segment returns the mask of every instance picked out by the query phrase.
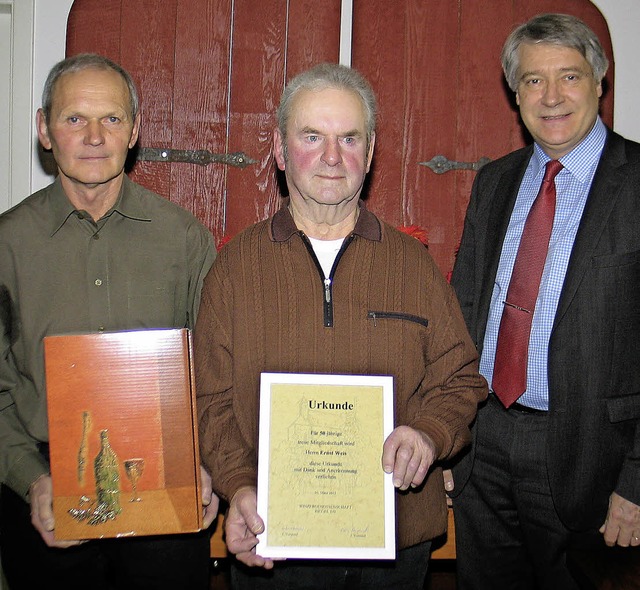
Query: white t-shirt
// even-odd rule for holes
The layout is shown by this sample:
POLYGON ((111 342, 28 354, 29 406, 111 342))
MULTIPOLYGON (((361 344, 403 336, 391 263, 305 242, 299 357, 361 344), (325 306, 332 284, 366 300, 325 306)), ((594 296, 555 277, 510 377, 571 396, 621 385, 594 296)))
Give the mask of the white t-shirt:
POLYGON ((320 240, 312 238, 309 238, 311 244, 325 275, 325 279, 329 277, 333 265, 336 257, 343 243, 344 238, 333 240, 320 240))

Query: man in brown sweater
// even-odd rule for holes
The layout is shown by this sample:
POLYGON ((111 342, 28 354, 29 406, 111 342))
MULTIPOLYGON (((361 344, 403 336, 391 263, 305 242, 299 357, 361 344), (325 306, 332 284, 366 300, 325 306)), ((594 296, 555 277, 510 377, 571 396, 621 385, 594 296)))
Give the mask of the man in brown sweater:
POLYGON ((469 338, 454 293, 439 272, 424 245, 377 219, 359 198, 374 152, 376 101, 369 84, 353 69, 324 63, 294 78, 286 87, 278 112, 278 128, 273 132, 276 162, 285 175, 290 196, 272 218, 248 228, 223 248, 204 284, 195 337, 196 384, 202 457, 212 476, 215 491, 230 503, 225 527, 228 549, 238 558, 232 569, 234 588, 423 588, 430 551, 430 540, 445 532, 447 507, 439 462, 455 455, 470 441, 469 427, 480 401, 487 396, 486 382, 478 373, 476 350, 469 338), (391 475, 397 491, 398 555, 394 562, 275 561, 260 556, 257 535, 265 530, 256 499, 259 392, 260 372, 390 375, 394 378, 395 429, 380 447, 382 468, 391 475))

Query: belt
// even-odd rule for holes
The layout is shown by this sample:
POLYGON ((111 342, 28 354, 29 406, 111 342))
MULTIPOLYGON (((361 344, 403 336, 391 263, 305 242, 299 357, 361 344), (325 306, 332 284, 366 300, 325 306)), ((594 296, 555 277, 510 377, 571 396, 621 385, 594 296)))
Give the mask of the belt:
POLYGON ((492 390, 490 393, 505 411, 514 411, 519 413, 537 415, 547 415, 549 411, 534 408, 522 405, 518 403, 514 403, 508 408, 504 408, 503 404, 492 390))
POLYGON ((548 414, 547 410, 543 410, 529 407, 516 403, 513 403, 507 410, 513 410, 517 412, 529 414, 544 415, 548 414))

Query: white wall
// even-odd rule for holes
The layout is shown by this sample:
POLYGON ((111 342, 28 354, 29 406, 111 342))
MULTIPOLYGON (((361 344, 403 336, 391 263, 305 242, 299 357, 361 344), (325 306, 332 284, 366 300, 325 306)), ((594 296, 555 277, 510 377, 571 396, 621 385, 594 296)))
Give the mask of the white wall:
POLYGON ((597 6, 607 21, 610 31, 614 53, 615 71, 614 129, 628 138, 640 142, 640 118, 637 113, 638 103, 640 99, 640 77, 638 77, 638 57, 640 53, 640 35, 638 29, 640 22, 640 0, 592 0, 593 4, 597 6))
POLYGON ((51 181, 52 176, 43 169, 38 152, 38 145, 35 127, 35 113, 40 104, 40 97, 43 85, 51 66, 64 56, 66 23, 73 0, 0 0, 0 76, 9 83, 0 86, 0 212, 17 203, 33 191, 46 185, 51 181), (3 122, 9 122, 9 129, 5 131, 3 122))
MULTIPOLYGON (((0 0, 0 39, 4 39, 4 34, 8 26, 13 26, 12 67, 8 70, 4 40, 0 40, 0 76, 9 76, 13 96, 11 117, 3 118, 3 95, 0 89, 0 125, 3 120, 12 120, 10 144, 0 148, 0 212, 18 202, 28 194, 48 184, 53 177, 43 169, 38 153, 35 126, 35 112, 40 105, 40 94, 48 71, 53 64, 64 57, 66 21, 73 0, 0 0), (5 153, 9 153, 9 166, 3 175, 2 161, 6 163, 5 153), (13 25, 7 24, 13 18, 13 25), (5 193, 9 186, 9 196, 5 193)), ((640 99, 640 79, 637 75, 637 57, 640 53, 640 36, 636 28, 640 20, 640 0, 593 0, 608 22, 612 39, 616 71, 614 125, 615 130, 632 139, 640 142, 640 119, 637 115, 637 104, 640 99)), ((0 139, 5 135, 0 126, 0 139)))

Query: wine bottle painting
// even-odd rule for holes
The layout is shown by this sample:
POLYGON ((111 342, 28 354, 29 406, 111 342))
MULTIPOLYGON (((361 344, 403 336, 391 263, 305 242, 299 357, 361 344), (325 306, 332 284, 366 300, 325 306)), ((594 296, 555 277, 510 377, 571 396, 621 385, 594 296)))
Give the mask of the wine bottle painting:
POLYGON ((113 511, 116 515, 121 512, 120 501, 120 474, 118 458, 110 444, 107 429, 103 429, 100 433, 100 441, 101 445, 100 450, 94 461, 94 469, 96 488, 96 494, 98 506, 103 505, 107 511, 113 511))
MULTIPOLYGON (((81 521, 85 520, 92 525, 97 525, 116 518, 123 510, 121 502, 121 480, 120 476, 121 466, 120 460, 112 446, 107 428, 102 428, 99 435, 100 445, 93 463, 95 483, 95 500, 84 494, 80 497, 78 507, 71 508, 68 512, 74 519, 81 521)), ((82 434, 77 459, 77 467, 78 483, 82 488, 85 484, 85 474, 89 451, 89 434, 92 424, 91 412, 82 411, 82 434)), ((138 502, 143 501, 138 492, 138 483, 144 472, 145 462, 143 458, 135 457, 123 461, 122 465, 126 477, 130 482, 132 490, 132 496, 129 502, 138 502)))
POLYGON ((85 474, 88 457, 88 439, 92 424, 91 413, 88 411, 82 411, 82 420, 83 424, 82 429, 82 435, 78 455, 77 476, 80 487, 84 487, 85 483, 85 474))

